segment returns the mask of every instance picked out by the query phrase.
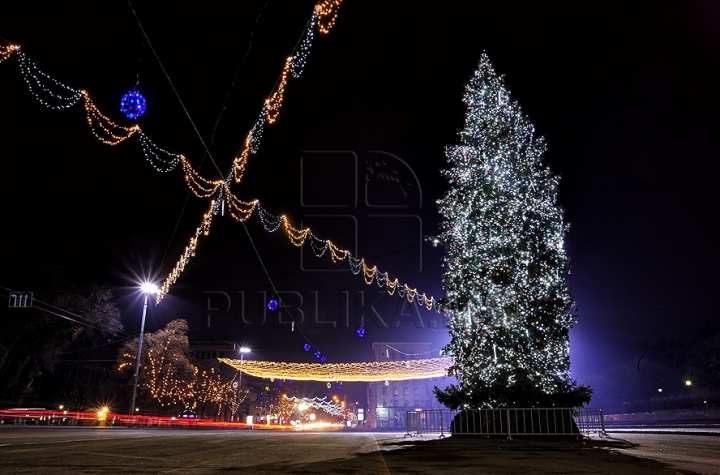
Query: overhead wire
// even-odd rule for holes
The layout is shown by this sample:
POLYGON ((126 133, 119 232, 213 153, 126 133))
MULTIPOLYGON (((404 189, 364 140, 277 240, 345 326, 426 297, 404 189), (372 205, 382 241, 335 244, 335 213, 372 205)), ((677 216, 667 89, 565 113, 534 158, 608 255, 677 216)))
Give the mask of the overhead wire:
MULTIPOLYGON (((148 35, 143 27, 138 15, 131 2, 126 0, 148 45, 155 57, 160 67, 183 110, 203 146, 205 152, 203 159, 208 156, 220 175, 222 173, 204 140, 178 92, 150 40, 148 35)), ((168 244, 166 247, 165 252, 161 261, 161 265, 163 265, 170 249, 171 244, 175 237, 189 200, 190 193, 189 191, 182 207, 168 244)))
MULTIPOLYGON (((245 230, 262 268, 269 282, 275 296, 277 296, 279 303, 278 308, 283 310, 287 308, 283 302, 280 293, 275 286, 273 280, 268 271, 246 226, 245 222, 241 222, 245 230)), ((301 329, 300 325, 295 325, 295 320, 289 310, 287 312, 293 324, 293 329, 297 326, 298 331, 305 339, 309 344, 318 349, 322 349, 313 344, 301 329)))
POLYGON ((219 174, 223 174, 215 161, 190 114, 165 68, 142 25, 142 24, 137 14, 130 1, 131 0, 126 0, 137 22, 140 29, 156 59, 162 71, 169 83, 176 97, 192 126, 210 159, 215 166, 219 174))
POLYGON ((232 77, 231 84, 225 97, 212 132, 210 142, 210 148, 214 143, 215 135, 222 116, 227 107, 227 103, 234 88, 236 83, 236 79, 241 69, 242 65, 248 57, 253 45, 253 38, 255 30, 254 28, 258 26, 260 19, 270 0, 266 0, 260 12, 256 18, 254 26, 250 33, 249 38, 248 47, 244 55, 240 61, 239 65, 232 77))
MULTIPOLYGON (((179 162, 183 163, 189 184, 198 188, 192 191, 199 197, 209 197, 216 194, 210 210, 204 214, 203 220, 179 261, 164 283, 156 301, 160 301, 194 255, 200 237, 208 234, 213 216, 217 215, 221 205, 230 204, 231 215, 238 221, 246 220, 257 208, 267 232, 277 229, 275 225, 268 227, 268 217, 274 222, 282 223, 296 247, 302 246, 306 237, 310 237, 310 243, 316 256, 321 257, 329 248, 334 261, 341 261, 347 258, 353 273, 357 275, 362 268, 367 285, 374 280, 381 287, 385 286, 391 295, 395 293, 411 302, 415 301, 429 310, 434 306, 439 310, 434 299, 402 283, 398 279, 390 280, 387 273, 377 270, 377 266, 366 267, 364 259, 359 259, 330 241, 322 239, 308 228, 302 229, 295 228, 286 216, 275 216, 261 206, 258 200, 247 202, 238 199, 230 190, 232 173, 224 180, 209 181, 202 178, 192 169, 184 156, 168 152, 151 143, 137 125, 130 128, 115 125, 98 111, 85 91, 72 89, 40 71, 27 59, 18 46, 12 46, 0 51, 0 62, 16 52, 19 57, 22 71, 31 89, 41 103, 54 108, 67 108, 83 97, 90 122, 101 119, 107 123, 98 123, 99 130, 93 130, 93 134, 105 143, 114 145, 128 138, 135 133, 139 134, 147 158, 152 161, 148 154, 156 155, 158 151, 166 154, 173 159, 164 161, 170 168, 155 167, 159 171, 167 171, 179 162), (37 82, 44 89, 43 81, 58 86, 60 95, 48 89, 43 91, 47 96, 60 101, 56 106, 42 99, 33 90, 33 84, 37 82), (106 127, 118 127, 118 134, 114 134, 106 127), (106 140, 98 132, 111 135, 106 140)), ((288 58, 283 74, 283 79, 288 71, 298 78, 309 54, 316 16, 314 15, 303 36, 301 52, 288 58)), ((260 133, 267 114, 267 102, 246 140, 246 146, 250 144, 251 153, 257 153, 259 137, 255 140, 255 134, 260 133)), ((272 108, 274 112, 273 117, 277 117, 281 97, 272 108)), ((285 89, 285 78, 272 97, 285 89)), ((246 163, 245 149, 239 158, 246 163)))
MULTIPOLYGON (((215 134, 219 123, 226 108, 227 101, 235 85, 235 79, 240 69, 239 66, 235 73, 229 89, 226 95, 218 117, 215 123, 211 137, 210 145, 206 144, 193 120, 162 63, 145 30, 137 14, 130 1, 126 0, 132 11, 140 29, 156 59, 185 113, 193 127, 205 150, 204 158, 208 156, 220 175, 222 173, 209 148, 214 142, 215 134)), ((243 226, 246 232, 255 253, 272 288, 274 293, 281 299, 269 273, 247 227, 243 221, 243 226)), ((246 59, 252 47, 252 39, 254 32, 254 28, 250 34, 250 40, 247 51, 241 61, 241 64, 246 59)), ((255 25, 257 25, 268 3, 267 1, 256 18, 255 25)), ((304 33, 297 42, 293 51, 293 55, 301 43, 304 36, 304 33)), ((297 324, 298 330, 310 344, 309 340, 297 324)), ((279 77, 272 89, 274 90, 280 82, 279 77)), ((178 228, 179 220, 177 221, 173 235, 174 236, 178 228)), ((296 325, 294 319, 291 314, 290 317, 293 322, 293 329, 296 325)), ((187 198, 183 208, 183 213, 187 203, 187 198)), ((281 302, 280 308, 285 308, 284 304, 281 302)), ((307 29, 312 20, 309 20, 306 29, 307 29)))
MULTIPOLYGON (((51 310, 34 305, 30 307, 59 317, 69 321, 101 331, 105 331, 107 330, 86 322, 92 321, 92 319, 77 314, 68 310, 63 309, 33 297, 33 304, 38 303, 56 310, 64 312, 80 320, 66 316, 51 310)), ((0 286, 4 290, 12 293, 12 290, 4 286, 0 286)), ((122 333, 128 334, 123 331, 122 333)))

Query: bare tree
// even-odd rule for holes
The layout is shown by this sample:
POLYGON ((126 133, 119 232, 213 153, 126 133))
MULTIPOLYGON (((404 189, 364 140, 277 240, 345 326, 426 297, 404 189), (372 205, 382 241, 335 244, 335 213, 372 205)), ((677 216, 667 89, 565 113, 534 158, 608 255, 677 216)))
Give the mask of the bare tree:
POLYGON ((77 405, 79 400, 87 398, 89 392, 97 392, 113 375, 109 364, 98 364, 108 359, 107 350, 112 347, 111 354, 115 351, 114 338, 123 331, 119 308, 114 304, 112 291, 106 286, 94 284, 89 286, 63 283, 62 279, 54 280, 52 271, 45 279, 50 282, 34 293, 33 306, 26 309, 2 309, 3 330, 0 334, 0 396, 10 402, 21 403, 31 401, 49 402, 74 400, 77 405))

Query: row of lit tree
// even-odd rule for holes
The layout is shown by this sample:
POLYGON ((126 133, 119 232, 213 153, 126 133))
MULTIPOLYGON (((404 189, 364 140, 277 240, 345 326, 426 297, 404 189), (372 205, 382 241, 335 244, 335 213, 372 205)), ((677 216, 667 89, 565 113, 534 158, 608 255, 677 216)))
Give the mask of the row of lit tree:
MULTIPOLYGON (((185 320, 180 319, 172 321, 159 331, 145 334, 138 378, 138 389, 140 398, 153 409, 164 412, 179 413, 185 410, 201 413, 207 417, 221 417, 227 414, 237 417, 239 408, 248 395, 247 389, 233 387, 234 378, 223 377, 213 366, 202 368, 193 361, 187 336, 188 326, 185 320)), ((124 376, 131 378, 134 370, 139 339, 135 339, 127 342, 120 350, 118 357, 118 369, 124 376)))

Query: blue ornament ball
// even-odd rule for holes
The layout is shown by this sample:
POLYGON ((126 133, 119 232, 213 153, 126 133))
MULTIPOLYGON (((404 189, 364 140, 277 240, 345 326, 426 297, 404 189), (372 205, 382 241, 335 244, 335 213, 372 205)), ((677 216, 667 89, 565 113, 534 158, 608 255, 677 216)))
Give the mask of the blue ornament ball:
POLYGON ((357 330, 357 335, 361 338, 365 336, 365 329, 363 327, 359 327, 357 330))
POLYGON ((120 104, 121 111, 130 119, 136 119, 145 113, 146 109, 146 99, 137 91, 132 90, 126 93, 122 98, 120 104))
POLYGON ((275 299, 271 299, 268 303, 267 305, 270 310, 273 311, 277 309, 278 305, 278 301, 275 299))
POLYGON ((321 353, 319 350, 315 352, 315 356, 316 358, 320 358, 321 357, 321 353))
POLYGON ((324 356, 321 357, 321 362, 325 363, 324 362, 326 361, 326 357, 324 356))
POLYGON ((309 351, 311 349, 311 345, 309 343, 305 343, 303 347, 304 351, 309 351))

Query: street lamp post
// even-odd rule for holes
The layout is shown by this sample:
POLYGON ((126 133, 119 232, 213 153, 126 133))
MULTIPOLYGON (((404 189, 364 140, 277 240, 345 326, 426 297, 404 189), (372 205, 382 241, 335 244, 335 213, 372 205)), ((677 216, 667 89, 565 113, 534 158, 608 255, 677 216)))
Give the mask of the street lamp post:
POLYGON ((141 289, 144 294, 144 300, 140 331, 137 354, 133 379, 133 388, 129 415, 134 416, 135 412, 135 403, 136 399, 138 378, 142 347, 145 321, 148 304, 148 298, 150 294, 154 294, 158 292, 158 289, 156 285, 151 283, 143 283, 141 289))
POLYGON ((237 414, 238 422, 240 422, 240 395, 242 378, 243 370, 244 354, 249 353, 252 349, 245 347, 239 347, 240 359, 240 368, 238 378, 238 386, 237 391, 238 405, 237 414))

